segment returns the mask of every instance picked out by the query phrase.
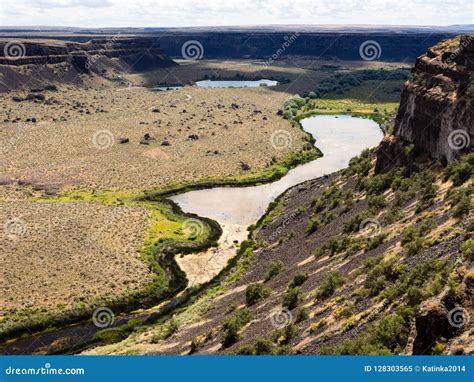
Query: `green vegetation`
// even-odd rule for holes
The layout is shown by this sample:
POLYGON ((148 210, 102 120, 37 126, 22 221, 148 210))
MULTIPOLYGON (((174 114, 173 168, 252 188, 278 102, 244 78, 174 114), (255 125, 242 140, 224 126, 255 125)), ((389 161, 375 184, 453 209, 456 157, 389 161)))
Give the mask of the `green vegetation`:
POLYGON ((247 324, 252 320, 252 314, 250 310, 245 308, 238 311, 232 316, 225 319, 222 329, 222 346, 226 347, 230 346, 239 340, 239 331, 247 324))
POLYGON ((263 284, 261 283, 256 283, 254 284, 249 284, 246 289, 246 302, 248 306, 250 306, 267 297, 271 294, 271 290, 269 288, 265 288, 263 284))
POLYGON ((276 330, 272 333, 272 341, 278 344, 278 345, 287 344, 296 336, 298 332, 298 328, 293 324, 291 323, 287 325, 284 328, 276 330))
POLYGON ((308 226, 306 230, 307 233, 310 234, 316 231, 321 225, 321 223, 319 219, 313 218, 308 222, 308 226))
MULTIPOLYGON (((401 85, 408 79, 409 69, 403 69, 387 70, 382 68, 380 69, 366 69, 354 70, 344 73, 338 73, 330 77, 323 79, 318 85, 315 91, 312 92, 313 98, 321 98, 326 96, 335 94, 342 95, 344 94, 344 98, 351 98, 347 93, 365 85, 364 82, 370 82, 366 84, 369 90, 363 89, 363 93, 359 91, 358 98, 368 98, 368 92, 372 90, 372 94, 374 87, 381 87, 381 80, 386 85, 388 84, 396 95, 391 97, 395 102, 398 101, 401 90, 401 85)), ((386 88, 378 94, 373 97, 378 99, 387 97, 387 88, 386 88)))
POLYGON ((270 341, 261 338, 257 338, 253 344, 249 344, 241 346, 232 354, 237 355, 278 355, 291 354, 290 349, 285 346, 278 346, 270 341))
POLYGON ((283 307, 287 308, 287 309, 291 310, 298 306, 302 299, 302 293, 298 288, 294 287, 288 287, 283 296, 283 301, 282 303, 283 307))
POLYGON ((295 322, 298 323, 307 320, 309 317, 309 313, 307 309, 303 308, 299 308, 296 315, 295 322))
POLYGON ((444 173, 444 179, 445 181, 449 179, 453 180, 453 184, 456 188, 461 185, 466 181, 470 179, 474 176, 474 153, 470 153, 462 157, 460 161, 452 162, 445 168, 444 173))
POLYGON ((315 291, 315 297, 322 300, 326 299, 332 296, 338 288, 339 288, 345 283, 345 279, 341 275, 339 271, 334 271, 327 275, 321 284, 315 291))
POLYGON ((265 281, 269 281, 272 278, 277 275, 282 271, 283 267, 283 263, 280 261, 273 261, 272 263, 271 261, 269 268, 265 274, 264 279, 265 277, 265 281))
POLYGON ((303 285, 304 283, 308 278, 309 277, 307 272, 298 272, 293 278, 289 285, 289 287, 297 287, 303 285))
POLYGON ((110 328, 102 330, 94 334, 93 339, 94 342, 99 342, 103 344, 108 344, 115 343, 121 341, 129 336, 141 322, 137 320, 132 319, 127 322, 127 324, 114 328, 110 328))
POLYGON ((474 261, 474 239, 468 239, 462 244, 460 248, 466 259, 470 261, 474 261))

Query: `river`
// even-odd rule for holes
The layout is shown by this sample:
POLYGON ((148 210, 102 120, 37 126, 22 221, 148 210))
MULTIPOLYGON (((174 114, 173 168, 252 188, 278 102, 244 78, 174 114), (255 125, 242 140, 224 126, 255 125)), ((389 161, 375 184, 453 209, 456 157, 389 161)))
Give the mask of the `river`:
POLYGON ((270 202, 287 189, 299 183, 325 175, 347 167, 350 159, 357 155, 366 148, 377 146, 383 138, 383 134, 378 124, 372 120, 341 115, 337 116, 331 115, 324 116, 320 115, 303 119, 301 122, 303 129, 315 138, 317 147, 322 151, 324 156, 290 170, 285 176, 276 182, 250 187, 221 187, 187 192, 169 198, 181 207, 184 212, 195 214, 213 219, 221 225, 223 232, 218 249, 211 249, 205 253, 186 255, 176 259, 180 267, 187 275, 190 286, 208 281, 218 274, 225 266, 230 258, 234 256, 236 248, 235 241, 241 242, 247 238, 247 227, 257 221, 265 212, 270 202))

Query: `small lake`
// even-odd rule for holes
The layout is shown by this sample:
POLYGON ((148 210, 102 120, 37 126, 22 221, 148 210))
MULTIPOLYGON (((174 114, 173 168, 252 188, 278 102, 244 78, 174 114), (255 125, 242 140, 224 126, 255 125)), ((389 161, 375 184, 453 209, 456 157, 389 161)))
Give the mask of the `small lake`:
POLYGON ((180 206, 184 212, 193 213, 216 220, 219 224, 248 226, 256 222, 265 212, 269 203, 287 189, 302 182, 328 174, 347 167, 350 159, 359 154, 366 148, 377 146, 383 138, 383 134, 378 124, 373 120, 340 115, 342 116, 315 116, 304 119, 301 122, 304 130, 311 134, 316 139, 316 146, 323 152, 324 156, 308 163, 298 166, 290 171, 281 179, 272 183, 249 187, 218 187, 210 189, 192 191, 177 195, 170 198, 180 206))
POLYGON ((270 86, 274 86, 278 84, 278 81, 263 79, 259 80, 207 80, 197 81, 196 84, 198 87, 205 88, 236 88, 249 87, 270 86))

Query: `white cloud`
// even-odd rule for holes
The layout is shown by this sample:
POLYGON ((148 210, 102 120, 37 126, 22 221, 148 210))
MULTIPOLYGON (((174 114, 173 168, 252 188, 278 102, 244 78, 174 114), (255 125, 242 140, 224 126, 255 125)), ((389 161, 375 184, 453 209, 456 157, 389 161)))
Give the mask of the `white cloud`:
POLYGON ((174 1, 164 0, 138 0, 134 1, 124 0, 2 0, 3 16, 0 20, 1 25, 17 26, 32 25, 95 27, 118 27, 123 26, 142 27, 204 26, 290 24, 312 24, 316 25, 331 24, 448 25, 453 24, 473 24, 473 2, 469 0, 433 0, 429 1, 419 0, 282 0, 181 0, 174 1))

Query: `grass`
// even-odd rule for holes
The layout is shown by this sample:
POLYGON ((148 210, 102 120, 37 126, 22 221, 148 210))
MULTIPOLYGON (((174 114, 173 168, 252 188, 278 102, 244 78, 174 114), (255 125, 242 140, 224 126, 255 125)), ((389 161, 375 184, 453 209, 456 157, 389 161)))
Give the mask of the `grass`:
POLYGON ((195 190, 212 188, 217 187, 230 187, 235 186, 242 187, 253 186, 265 183, 270 183, 279 179, 286 175, 289 170, 297 166, 311 161, 316 159, 322 155, 316 147, 312 147, 308 150, 302 151, 298 153, 289 154, 279 162, 274 164, 267 169, 263 170, 256 174, 249 174, 238 176, 232 176, 216 178, 206 178, 190 183, 185 183, 173 182, 164 188, 148 193, 144 196, 150 200, 160 200, 166 197, 195 190))
POLYGON ((220 228, 209 220, 200 220, 202 229, 198 231, 198 235, 192 237, 183 229, 183 225, 189 216, 184 215, 174 205, 163 202, 152 202, 139 199, 146 193, 126 191, 128 192, 103 192, 99 193, 87 192, 76 192, 53 198, 37 198, 35 202, 63 203, 74 202, 97 203, 109 205, 133 205, 142 207, 150 210, 150 219, 149 228, 143 243, 138 250, 143 260, 153 273, 151 282, 138 289, 118 295, 100 296, 91 297, 81 301, 66 309, 62 306, 48 310, 40 309, 24 309, 11 313, 6 314, 0 324, 0 332, 4 338, 21 335, 27 331, 36 331, 53 326, 57 327, 81 320, 90 318, 94 309, 101 306, 106 306, 112 309, 115 314, 156 303, 161 299, 184 287, 186 283, 184 276, 173 259, 174 253, 199 251, 214 244, 220 234, 220 228))

